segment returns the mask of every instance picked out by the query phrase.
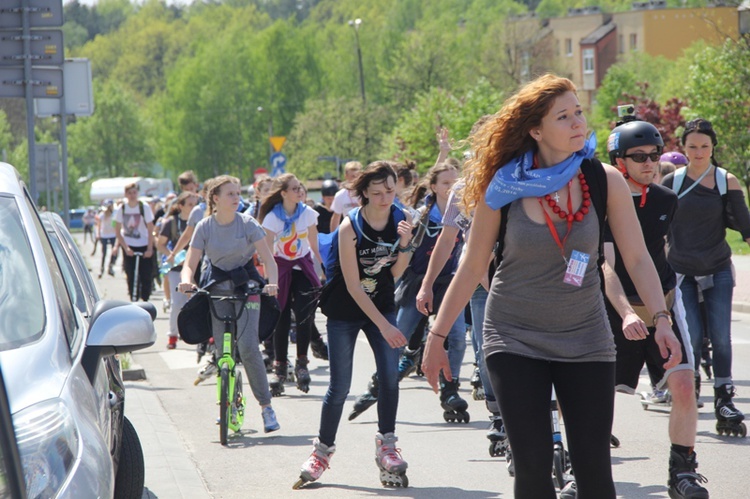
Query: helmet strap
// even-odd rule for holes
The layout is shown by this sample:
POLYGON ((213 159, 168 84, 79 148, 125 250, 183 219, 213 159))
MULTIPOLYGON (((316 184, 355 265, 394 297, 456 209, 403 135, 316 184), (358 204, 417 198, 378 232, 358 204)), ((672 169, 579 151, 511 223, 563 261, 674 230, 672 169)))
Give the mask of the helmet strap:
POLYGON ((647 195, 648 188, 648 184, 642 184, 638 182, 631 178, 627 171, 626 167, 619 167, 618 169, 620 170, 626 180, 633 184, 641 189, 641 200, 639 206, 641 208, 645 206, 647 195))

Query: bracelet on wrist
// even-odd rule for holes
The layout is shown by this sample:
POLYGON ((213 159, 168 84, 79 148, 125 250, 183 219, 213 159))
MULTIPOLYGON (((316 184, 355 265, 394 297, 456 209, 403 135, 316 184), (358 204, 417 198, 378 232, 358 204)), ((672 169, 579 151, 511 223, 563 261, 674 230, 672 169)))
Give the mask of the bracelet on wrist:
POLYGON ((440 335, 436 333, 431 329, 430 329, 428 333, 429 334, 433 335, 444 340, 448 337, 446 336, 440 335))
POLYGON ((399 253, 404 253, 413 251, 414 249, 413 245, 410 243, 405 246, 398 245, 398 247, 397 248, 399 253))
POLYGON ((667 310, 662 310, 657 312, 653 315, 652 322, 655 326, 657 322, 657 320, 663 317, 663 318, 667 319, 668 322, 670 326, 670 328, 673 324, 671 313, 667 310))

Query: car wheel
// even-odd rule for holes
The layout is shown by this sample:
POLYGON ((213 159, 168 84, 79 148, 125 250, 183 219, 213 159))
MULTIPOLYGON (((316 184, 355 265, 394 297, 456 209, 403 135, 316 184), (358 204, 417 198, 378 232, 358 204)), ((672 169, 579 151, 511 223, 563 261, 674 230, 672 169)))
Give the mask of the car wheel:
POLYGON ((115 499, 140 499, 143 493, 145 473, 144 461, 142 448, 136 430, 126 416, 123 423, 119 464, 115 481, 115 499))

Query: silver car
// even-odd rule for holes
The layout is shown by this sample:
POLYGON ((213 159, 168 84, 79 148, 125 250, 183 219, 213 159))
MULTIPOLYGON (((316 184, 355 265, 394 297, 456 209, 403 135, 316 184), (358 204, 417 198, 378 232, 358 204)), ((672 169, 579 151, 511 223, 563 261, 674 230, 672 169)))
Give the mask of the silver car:
POLYGON ((143 489, 143 457, 135 430, 123 416, 124 395, 119 366, 114 355, 151 346, 157 338, 152 323, 155 311, 149 303, 141 306, 112 300, 99 301, 93 283, 81 265, 83 261, 67 230, 51 215, 39 216, 18 173, 12 166, 0 162, 0 363, 4 376, 24 473, 26 492, 29 498, 66 497, 140 497, 143 489))

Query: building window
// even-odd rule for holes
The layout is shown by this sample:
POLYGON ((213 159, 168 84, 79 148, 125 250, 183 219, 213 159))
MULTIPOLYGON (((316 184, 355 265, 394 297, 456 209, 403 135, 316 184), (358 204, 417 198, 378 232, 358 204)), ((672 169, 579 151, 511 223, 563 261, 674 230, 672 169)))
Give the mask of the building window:
POLYGON ((583 74, 594 74, 594 49, 588 48, 583 50, 583 74))
POLYGON ((618 38, 618 52, 621 54, 625 52, 625 48, 624 35, 620 34, 618 38))
POLYGON ((633 51, 637 50, 637 35, 635 34, 630 34, 629 39, 630 50, 633 51))
POLYGON ((565 42, 565 46, 566 56, 571 57, 572 57, 573 53, 573 48, 572 39, 566 37, 565 42))

